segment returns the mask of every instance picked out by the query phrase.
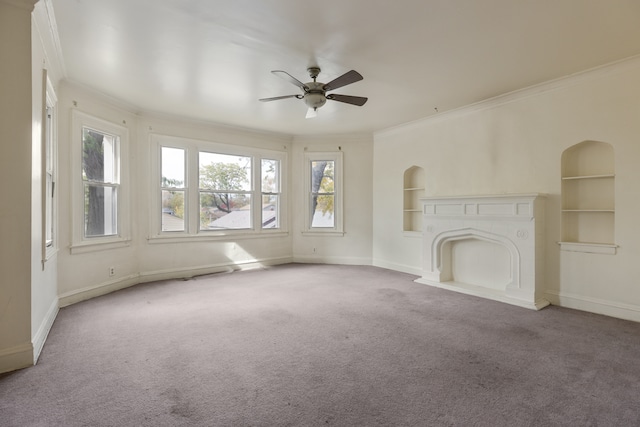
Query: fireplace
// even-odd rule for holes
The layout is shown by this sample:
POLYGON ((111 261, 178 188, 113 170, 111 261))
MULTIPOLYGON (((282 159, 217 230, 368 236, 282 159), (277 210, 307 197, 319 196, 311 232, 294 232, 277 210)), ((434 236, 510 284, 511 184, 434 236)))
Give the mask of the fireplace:
POLYGON ((541 309, 550 303, 542 298, 543 293, 544 231, 544 194, 509 194, 503 195, 425 198, 421 199, 423 218, 423 274, 416 282, 513 304, 532 309, 541 309))

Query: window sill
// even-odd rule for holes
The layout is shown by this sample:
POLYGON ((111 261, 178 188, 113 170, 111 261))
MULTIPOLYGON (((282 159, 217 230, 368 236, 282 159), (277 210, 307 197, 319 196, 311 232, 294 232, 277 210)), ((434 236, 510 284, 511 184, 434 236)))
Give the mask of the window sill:
POLYGON ((148 244, 182 243, 186 243, 210 241, 224 241, 248 239, 286 237, 290 233, 281 230, 272 232, 266 231, 259 233, 252 231, 247 231, 227 232, 223 234, 218 232, 203 234, 191 235, 182 233, 173 235, 165 234, 152 236, 147 238, 148 244))
POLYGON ((562 251, 579 252, 587 253, 604 254, 615 255, 617 250, 618 245, 610 244, 584 243, 573 242, 558 242, 562 251))
POLYGON ((322 231, 316 230, 310 231, 312 230, 307 230, 309 231, 302 231, 302 235, 307 236, 323 236, 340 237, 344 236, 345 233, 343 231, 331 230, 322 231))
POLYGON ((114 239, 95 241, 97 242, 88 241, 80 242, 75 244, 70 247, 71 254, 77 254, 100 251, 114 249, 122 248, 130 246, 131 239, 125 239, 122 238, 118 239, 114 239))
POLYGON ((42 260, 44 264, 45 263, 57 255, 59 249, 56 247, 52 248, 47 248, 44 259, 42 260))

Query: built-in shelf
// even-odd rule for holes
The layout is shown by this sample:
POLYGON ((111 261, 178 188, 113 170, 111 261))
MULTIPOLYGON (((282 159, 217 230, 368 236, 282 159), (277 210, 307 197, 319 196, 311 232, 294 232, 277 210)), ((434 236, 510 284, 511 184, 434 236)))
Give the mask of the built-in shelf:
POLYGON ((417 166, 413 166, 404 171, 403 184, 403 231, 408 232, 420 232, 422 229, 422 212, 420 199, 424 196, 425 189, 423 185, 424 181, 424 172, 423 168, 417 166))
POLYGON ((569 251, 595 253, 615 253, 614 245, 615 215, 615 181, 613 147, 608 143, 593 141, 585 141, 566 149, 562 156, 562 236, 561 249, 569 251))
POLYGON ((563 209, 562 212, 581 212, 585 213, 589 212, 600 213, 604 212, 605 213, 614 213, 615 211, 611 209, 612 210, 606 209, 563 209))
POLYGON ((576 176, 563 176, 562 179, 565 180, 577 180, 594 179, 613 178, 616 176, 613 174, 604 174, 602 175, 596 175, 576 176))
POLYGON ((615 255, 618 246, 614 244, 605 244, 589 242, 558 242, 558 243, 563 251, 590 253, 615 255))

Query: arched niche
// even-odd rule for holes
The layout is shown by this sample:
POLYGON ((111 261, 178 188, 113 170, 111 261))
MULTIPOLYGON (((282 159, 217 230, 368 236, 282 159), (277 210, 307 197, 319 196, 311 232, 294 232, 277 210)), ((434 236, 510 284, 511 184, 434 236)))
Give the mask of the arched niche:
POLYGON ((584 141, 566 149, 562 155, 561 161, 562 183, 561 189, 562 205, 562 237, 563 249, 591 251, 590 246, 614 246, 615 228, 615 174, 614 147, 609 143, 597 141, 584 141))
POLYGON ((422 215, 420 198, 424 197, 425 183, 425 173, 423 168, 418 166, 412 166, 404 171, 403 182, 403 230, 409 232, 420 232, 422 229, 422 215))

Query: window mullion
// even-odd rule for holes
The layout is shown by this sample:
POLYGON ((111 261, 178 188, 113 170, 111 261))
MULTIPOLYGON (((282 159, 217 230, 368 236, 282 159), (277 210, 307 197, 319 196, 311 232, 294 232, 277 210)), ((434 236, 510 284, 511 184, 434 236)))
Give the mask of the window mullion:
POLYGON ((187 213, 185 216, 186 226, 185 228, 189 234, 197 234, 199 231, 199 202, 200 198, 199 183, 199 170, 198 166, 199 158, 199 150, 195 147, 191 147, 187 152, 186 177, 185 205, 187 208, 187 213))

